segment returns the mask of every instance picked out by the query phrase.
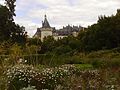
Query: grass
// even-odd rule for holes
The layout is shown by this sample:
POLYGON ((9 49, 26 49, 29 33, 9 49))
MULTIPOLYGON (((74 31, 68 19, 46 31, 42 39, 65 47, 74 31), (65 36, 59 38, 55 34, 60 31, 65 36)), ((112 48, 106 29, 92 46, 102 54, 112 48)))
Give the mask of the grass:
POLYGON ((77 69, 84 70, 89 69, 93 69, 93 65, 89 64, 75 64, 75 66, 77 69))

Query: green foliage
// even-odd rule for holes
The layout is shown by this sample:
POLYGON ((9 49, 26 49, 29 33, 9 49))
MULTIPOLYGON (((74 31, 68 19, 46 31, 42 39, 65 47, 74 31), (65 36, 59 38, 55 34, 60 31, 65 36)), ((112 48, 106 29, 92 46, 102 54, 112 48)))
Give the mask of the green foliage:
POLYGON ((42 43, 40 39, 36 38, 28 38, 27 41, 28 46, 33 45, 40 46, 42 43))
POLYGON ((64 45, 65 46, 60 46, 55 48, 53 51, 54 52, 56 52, 54 53, 59 55, 69 53, 72 49, 71 50, 70 46, 64 45))
POLYGON ((66 37, 62 39, 56 40, 58 41, 54 40, 54 38, 49 36, 50 37, 45 38, 43 42, 42 42, 40 54, 41 52, 42 54, 45 53, 54 54, 58 55, 71 54, 71 55, 77 52, 77 48, 79 48, 79 40, 76 38, 72 36, 66 37))
POLYGON ((19 24, 14 24, 13 27, 10 27, 11 32, 10 30, 11 34, 10 32, 10 39, 13 43, 17 43, 23 45, 24 46, 26 42, 27 38, 27 32, 25 32, 25 27, 21 26, 17 25, 19 24))
MULTIPOLYGON (((62 53, 58 54, 52 53, 51 52, 46 54, 34 54, 30 53, 32 54, 29 53, 25 55, 22 56, 22 58, 25 58, 23 59, 28 61, 25 63, 32 65, 30 64, 37 66, 35 65, 43 64, 41 65, 55 66, 65 64, 90 64, 94 66, 96 68, 100 68, 113 67, 118 67, 120 66, 120 62, 119 57, 120 59, 119 47, 118 49, 116 48, 117 49, 108 50, 104 50, 93 52, 87 54, 81 53, 76 55, 64 54, 60 54, 62 53), (115 65, 116 62, 116 66, 115 65)), ((58 53, 60 52, 56 52, 58 53)))
POLYGON ((72 56, 68 56, 70 55, 66 56, 66 54, 64 57, 63 55, 63 60, 65 64, 83 64, 83 62, 84 64, 83 59, 76 55, 72 56))
POLYGON ((37 54, 39 48, 37 47, 39 46, 33 45, 29 45, 31 46, 26 46, 23 51, 24 51, 23 54, 26 55, 37 54))
POLYGON ((89 69, 93 69, 93 66, 90 64, 75 64, 75 67, 78 69, 84 70, 89 69))
POLYGON ((19 44, 14 44, 10 49, 10 54, 16 56, 21 56, 22 55, 22 51, 21 46, 17 45, 19 44))
POLYGON ((40 53, 45 53, 49 51, 52 51, 53 49, 56 45, 54 44, 55 42, 54 38, 50 36, 49 36, 45 38, 44 39, 44 40, 41 46, 41 50, 40 53))
POLYGON ((79 36, 78 37, 80 41, 81 45, 80 46, 80 50, 83 51, 93 51, 105 49, 109 49, 119 47, 120 43, 120 18, 118 14, 118 13, 114 16, 109 17, 103 16, 99 17, 99 19, 97 23, 98 24, 96 24, 89 26, 87 30, 80 32, 79 36))
POLYGON ((11 46, 12 45, 10 41, 5 41, 1 43, 0 44, 0 55, 8 55, 9 53, 9 49, 11 46))
POLYGON ((17 44, 13 44, 10 48, 9 53, 9 58, 11 61, 10 60, 11 64, 15 64, 19 62, 19 60, 23 53, 22 48, 21 50, 22 47, 17 44))
POLYGON ((6 41, 10 41, 9 40, 13 42, 11 43, 15 43, 16 42, 21 44, 25 44, 26 40, 26 36, 27 32, 26 34, 25 29, 22 25, 22 27, 17 24, 16 25, 13 19, 14 14, 15 16, 14 9, 15 4, 14 6, 15 0, 11 1, 10 0, 6 0, 7 4, 7 6, 4 6, 0 5, 0 21, 1 19, 0 24, 0 42, 6 41))
POLYGON ((120 53, 120 49, 118 48, 113 48, 115 49, 107 50, 101 50, 92 52, 86 55, 87 58, 104 58, 108 59, 115 58, 119 58, 120 54, 119 51, 120 53))
POLYGON ((0 17, 0 21, 1 19, 0 24, 0 41, 7 40, 8 40, 9 36, 7 35, 11 33, 10 32, 8 29, 8 24, 11 24, 9 19, 10 15, 9 14, 9 9, 8 11, 7 7, 0 5, 0 14, 1 12, 0 17), (6 30, 6 28, 7 28, 7 29, 6 30))

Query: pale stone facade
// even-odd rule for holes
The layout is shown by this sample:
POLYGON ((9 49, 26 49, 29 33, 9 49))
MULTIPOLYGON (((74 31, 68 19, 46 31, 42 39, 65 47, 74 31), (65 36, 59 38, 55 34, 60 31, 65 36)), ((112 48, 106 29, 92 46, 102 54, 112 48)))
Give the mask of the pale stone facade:
POLYGON ((41 31, 41 40, 42 42, 44 38, 50 36, 52 36, 53 35, 52 30, 54 29, 50 28, 42 28, 41 31))

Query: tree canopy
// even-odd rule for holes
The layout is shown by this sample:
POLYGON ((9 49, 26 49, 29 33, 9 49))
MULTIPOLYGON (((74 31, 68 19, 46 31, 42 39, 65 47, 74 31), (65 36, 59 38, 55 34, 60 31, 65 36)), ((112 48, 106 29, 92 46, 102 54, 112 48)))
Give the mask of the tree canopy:
POLYGON ((88 27, 85 31, 80 33, 78 38, 79 38, 81 45, 80 44, 81 50, 86 51, 91 51, 95 50, 108 49, 119 47, 120 47, 120 14, 119 9, 116 15, 108 16, 109 17, 105 16, 100 16, 98 22, 95 24, 88 27))
POLYGON ((17 0, 5 0, 6 2, 6 6, 0 5, 0 42, 7 41, 9 40, 13 43, 17 42, 18 43, 25 43, 26 41, 26 36, 27 32, 26 34, 25 29, 23 26, 20 26, 14 22, 14 20, 13 16, 15 16, 15 1, 17 0))

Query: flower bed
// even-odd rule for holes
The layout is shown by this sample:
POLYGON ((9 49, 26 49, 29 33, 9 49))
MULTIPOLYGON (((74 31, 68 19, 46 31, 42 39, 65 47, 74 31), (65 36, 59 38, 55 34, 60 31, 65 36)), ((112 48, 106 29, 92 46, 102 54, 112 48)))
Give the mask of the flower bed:
POLYGON ((120 74, 120 70, 118 70, 113 74, 113 73, 106 70, 83 70, 77 69, 79 68, 74 65, 63 65, 58 67, 50 68, 42 68, 40 71, 39 69, 32 66, 26 65, 16 65, 13 67, 9 68, 6 72, 8 83, 8 90, 19 90, 23 88, 26 88, 30 86, 34 86, 36 88, 34 89, 40 90, 44 89, 53 90, 60 90, 64 89, 65 90, 85 90, 87 89, 92 90, 90 89, 99 90, 108 89, 112 88, 117 90, 118 89, 120 88, 119 85, 120 80, 119 76, 120 74), (116 73, 118 74, 114 75, 116 73))

